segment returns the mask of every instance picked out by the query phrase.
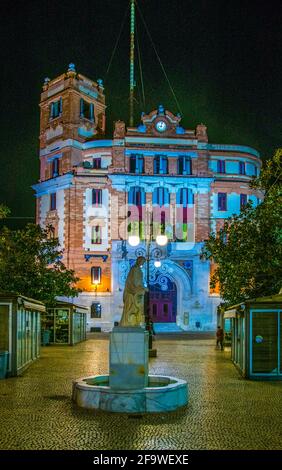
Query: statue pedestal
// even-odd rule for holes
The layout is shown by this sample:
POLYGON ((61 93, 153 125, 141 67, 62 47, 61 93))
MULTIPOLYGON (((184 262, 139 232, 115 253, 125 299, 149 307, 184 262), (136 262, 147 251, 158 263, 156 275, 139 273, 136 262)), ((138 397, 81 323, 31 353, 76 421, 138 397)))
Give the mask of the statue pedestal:
POLYGON ((110 337, 110 364, 109 385, 111 389, 122 390, 142 389, 148 386, 148 345, 149 335, 147 331, 140 327, 115 327, 112 331, 110 337))

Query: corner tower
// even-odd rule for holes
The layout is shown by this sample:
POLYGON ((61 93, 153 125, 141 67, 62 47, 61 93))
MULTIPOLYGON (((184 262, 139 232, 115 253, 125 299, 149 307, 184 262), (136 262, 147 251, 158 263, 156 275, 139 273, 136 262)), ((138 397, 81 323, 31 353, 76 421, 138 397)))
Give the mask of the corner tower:
POLYGON ((101 138, 105 133, 105 98, 102 80, 93 81, 76 72, 75 65, 71 63, 67 72, 52 80, 45 78, 40 104, 40 144, 41 172, 40 177, 41 181, 69 172, 73 166, 80 163, 80 155, 74 141, 82 144, 88 141, 101 138), (58 148, 61 149, 58 155, 58 148))

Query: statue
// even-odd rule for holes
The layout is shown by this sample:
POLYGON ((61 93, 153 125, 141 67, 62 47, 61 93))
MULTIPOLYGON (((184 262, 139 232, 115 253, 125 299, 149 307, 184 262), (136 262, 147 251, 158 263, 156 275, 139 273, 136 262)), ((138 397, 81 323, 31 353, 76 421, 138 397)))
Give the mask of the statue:
POLYGON ((129 326, 139 326, 145 322, 144 313, 144 294, 148 289, 144 287, 143 278, 143 274, 141 268, 144 264, 146 260, 143 256, 137 258, 135 265, 131 268, 126 281, 123 297, 124 304, 122 317, 120 322, 120 326, 128 327, 129 326))

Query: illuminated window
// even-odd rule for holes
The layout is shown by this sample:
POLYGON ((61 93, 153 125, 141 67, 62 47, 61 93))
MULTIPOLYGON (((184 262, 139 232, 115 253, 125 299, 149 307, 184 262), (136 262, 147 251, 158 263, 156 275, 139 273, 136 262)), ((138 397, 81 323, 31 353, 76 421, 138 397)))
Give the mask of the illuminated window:
POLYGON ((101 318, 101 304, 97 302, 93 302, 91 305, 91 318, 101 318))
POLYGON ((94 244, 101 244, 102 242, 102 229, 100 225, 97 225, 92 227, 92 232, 91 243, 94 244))
POLYGON ((94 286, 95 285, 101 284, 101 267, 97 267, 93 266, 92 268, 91 266, 91 282, 94 286))

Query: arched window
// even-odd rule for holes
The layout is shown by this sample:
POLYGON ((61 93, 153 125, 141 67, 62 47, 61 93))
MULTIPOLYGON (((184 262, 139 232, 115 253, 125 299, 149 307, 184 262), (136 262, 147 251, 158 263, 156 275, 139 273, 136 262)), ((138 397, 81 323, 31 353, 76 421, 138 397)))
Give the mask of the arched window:
POLYGON ((128 223, 128 234, 135 235, 139 235, 142 240, 144 237, 144 230, 145 228, 143 220, 143 211, 144 211, 143 207, 146 203, 146 194, 144 188, 136 187, 131 187, 128 196, 129 216, 128 223), (131 206, 137 206, 135 207, 130 207, 131 206))
POLYGON ((176 197, 176 204, 178 205, 182 205, 183 207, 187 207, 187 205, 194 204, 194 195, 192 190, 188 188, 182 188, 178 190, 176 197))
POLYGON ((176 197, 176 203, 177 207, 176 214, 176 238, 180 241, 193 241, 194 227, 193 228, 194 220, 194 196, 193 191, 189 188, 182 188, 177 191, 176 197))
POLYGON ((160 155, 158 155, 154 157, 154 174, 168 174, 168 160, 166 156, 160 155))
POLYGON ((191 157, 187 156, 179 156, 178 161, 178 174, 181 175, 191 175, 192 173, 192 162, 191 157))
POLYGON ((155 188, 153 194, 153 204, 156 204, 160 206, 167 205, 170 203, 170 197, 169 190, 166 188, 155 188))
POLYGON ((146 204, 146 194, 144 190, 144 188, 136 187, 131 187, 129 192, 128 195, 128 204, 132 204, 137 206, 141 206, 146 204))

